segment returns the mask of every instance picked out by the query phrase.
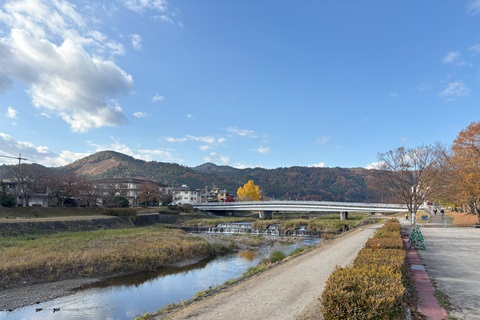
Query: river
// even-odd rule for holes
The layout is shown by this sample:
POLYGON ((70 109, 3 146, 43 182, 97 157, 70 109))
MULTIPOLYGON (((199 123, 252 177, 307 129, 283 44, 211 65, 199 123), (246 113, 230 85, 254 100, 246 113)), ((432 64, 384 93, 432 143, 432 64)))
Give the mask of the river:
POLYGON ((42 303, 20 308, 10 312, 0 312, 0 319, 44 320, 55 319, 81 320, 105 319, 116 320, 131 319, 149 312, 154 312, 170 304, 192 299, 197 293, 222 284, 229 280, 240 277, 249 268, 255 266, 264 258, 268 257, 272 251, 282 251, 287 255, 298 247, 316 244, 321 240, 317 238, 310 238, 293 244, 276 241, 273 245, 263 246, 255 251, 249 250, 227 255, 181 268, 167 268, 157 272, 144 273, 116 278, 85 287, 73 294, 42 303))

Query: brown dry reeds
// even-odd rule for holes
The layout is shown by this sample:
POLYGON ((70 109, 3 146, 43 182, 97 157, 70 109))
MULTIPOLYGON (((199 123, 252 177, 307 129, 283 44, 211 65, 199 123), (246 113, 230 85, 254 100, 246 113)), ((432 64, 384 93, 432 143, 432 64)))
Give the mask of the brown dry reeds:
POLYGON ((147 227, 143 228, 135 228, 81 232, 60 233, 52 235, 32 236, 16 238, 0 238, 0 286, 6 286, 21 282, 39 282, 86 276, 104 276, 114 274, 146 271, 160 268, 168 264, 182 260, 201 256, 214 255, 216 251, 226 249, 210 245, 207 241, 200 237, 188 235, 179 230, 174 230, 157 227, 147 227))

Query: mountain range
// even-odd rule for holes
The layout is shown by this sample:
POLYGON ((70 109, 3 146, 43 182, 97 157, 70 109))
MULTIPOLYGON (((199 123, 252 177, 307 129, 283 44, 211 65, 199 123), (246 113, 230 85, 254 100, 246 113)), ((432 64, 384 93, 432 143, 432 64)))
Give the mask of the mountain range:
MULTIPOLYGON (((250 168, 240 169, 224 165, 220 166, 212 163, 207 163, 194 167, 189 167, 174 163, 169 163, 139 160, 127 155, 113 151, 101 151, 64 166, 50 169, 67 172, 73 172, 80 175, 87 175, 92 178, 98 179, 107 178, 134 178, 152 180, 171 186, 187 185, 195 189, 216 188, 225 189, 230 193, 235 194, 238 188, 251 180, 260 187, 264 196, 269 199, 338 201, 353 202, 394 202, 391 196, 377 186, 379 171, 371 169, 357 168, 339 168, 302 167, 298 166, 272 169, 258 168, 250 168)), ((0 178, 5 178, 6 173, 9 166, 3 165, 0 169, 0 178)))

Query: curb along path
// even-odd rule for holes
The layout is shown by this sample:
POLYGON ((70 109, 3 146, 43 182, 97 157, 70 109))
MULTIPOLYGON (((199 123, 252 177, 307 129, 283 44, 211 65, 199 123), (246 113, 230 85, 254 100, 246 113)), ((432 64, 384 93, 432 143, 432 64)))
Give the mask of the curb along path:
POLYGON ((415 249, 408 249, 409 243, 409 236, 403 233, 403 239, 407 253, 407 260, 410 266, 418 297, 417 310, 429 320, 441 320, 446 319, 447 313, 445 309, 439 305, 438 301, 434 294, 435 293, 435 289, 427 273, 417 252, 415 249))
POLYGON ((228 288, 215 295, 194 303, 168 316, 167 319, 255 319, 320 319, 320 297, 327 279, 337 265, 344 267, 352 262, 367 240, 373 236, 377 226, 368 226, 350 232, 327 242, 315 249, 291 260, 288 260, 276 267, 259 274, 236 285, 228 288))

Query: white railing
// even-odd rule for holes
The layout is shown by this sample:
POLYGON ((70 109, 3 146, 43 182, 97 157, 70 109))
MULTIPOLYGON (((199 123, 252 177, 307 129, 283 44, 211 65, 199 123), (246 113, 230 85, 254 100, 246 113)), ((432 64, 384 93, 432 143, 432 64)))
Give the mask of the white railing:
POLYGON ((245 201, 243 202, 211 203, 194 203, 193 206, 204 211, 231 211, 254 210, 277 211, 283 211, 298 212, 305 211, 328 212, 396 212, 407 211, 406 205, 396 204, 364 203, 340 202, 316 201, 245 201))

